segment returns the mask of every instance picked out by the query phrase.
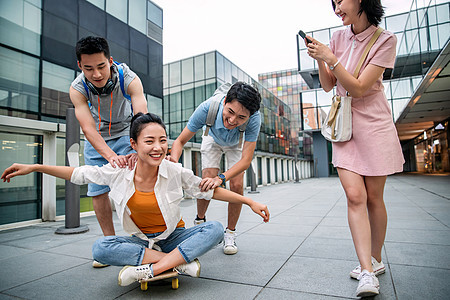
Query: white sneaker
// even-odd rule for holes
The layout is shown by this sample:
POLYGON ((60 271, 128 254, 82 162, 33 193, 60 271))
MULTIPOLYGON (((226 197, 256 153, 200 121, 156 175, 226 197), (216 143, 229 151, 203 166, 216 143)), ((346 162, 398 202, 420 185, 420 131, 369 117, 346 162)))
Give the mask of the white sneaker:
POLYGON ((374 273, 370 273, 366 270, 363 270, 358 277, 359 283, 356 292, 356 296, 359 297, 365 297, 377 295, 379 294, 379 282, 377 278, 374 273))
POLYGON ((177 271, 179 274, 188 275, 192 277, 199 277, 200 275, 201 267, 200 263, 198 259, 193 259, 195 260, 190 263, 184 264, 178 266, 174 268, 174 271, 177 271))
POLYGON ((206 216, 202 219, 198 218, 198 217, 197 215, 195 220, 194 218, 194 225, 199 225, 206 222, 206 216))
POLYGON ((144 264, 146 265, 134 266, 125 266, 120 272, 118 278, 118 284, 121 286, 127 286, 133 283, 134 282, 139 281, 143 279, 149 279, 153 277, 153 270, 151 264, 144 264))
MULTIPOLYGON (((372 261, 372 265, 374 274, 377 276, 385 273, 385 266, 382 261, 378 262, 374 257, 371 258, 372 261)), ((361 265, 360 265, 350 272, 350 277, 356 279, 357 279, 361 272, 361 265)))
POLYGON ((93 260, 92 266, 95 268, 101 268, 109 266, 108 264, 103 264, 95 260, 93 260))
POLYGON ((225 231, 224 236, 224 245, 223 250, 225 254, 230 255, 236 254, 238 251, 238 249, 236 243, 235 244, 236 235, 235 231, 232 231, 227 228, 225 231))

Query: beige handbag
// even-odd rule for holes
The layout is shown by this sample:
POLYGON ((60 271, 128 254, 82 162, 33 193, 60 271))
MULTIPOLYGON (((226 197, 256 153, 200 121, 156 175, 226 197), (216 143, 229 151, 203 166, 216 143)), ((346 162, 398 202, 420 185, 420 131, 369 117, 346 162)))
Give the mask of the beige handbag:
MULTIPOLYGON (((322 125, 321 132, 326 139, 332 142, 344 142, 350 140, 352 136, 352 121, 351 104, 352 98, 347 92, 347 96, 343 96, 335 95, 332 99, 332 104, 328 114, 322 125)), ((383 31, 383 30, 380 26, 372 37, 364 51, 360 59, 353 75, 357 79, 358 75, 364 61, 373 45, 383 31)))

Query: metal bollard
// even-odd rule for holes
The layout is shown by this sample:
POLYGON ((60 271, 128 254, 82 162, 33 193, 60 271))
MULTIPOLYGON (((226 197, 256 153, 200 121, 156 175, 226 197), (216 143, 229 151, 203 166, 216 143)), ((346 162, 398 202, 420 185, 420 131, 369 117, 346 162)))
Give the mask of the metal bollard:
MULTIPOLYGON (((54 232, 57 234, 74 234, 87 232, 90 229, 85 225, 80 225, 80 186, 73 184, 69 181, 65 181, 65 227, 60 227, 54 232)), ((66 113, 66 166, 79 167, 79 160, 80 132, 80 126, 78 121, 75 116, 75 108, 67 108, 66 113)))
POLYGON ((294 183, 302 183, 299 180, 298 164, 298 162, 297 153, 295 156, 295 164, 294 162, 295 168, 295 179, 294 183))
POLYGON ((250 177, 251 185, 251 189, 248 193, 252 194, 257 193, 259 193, 260 192, 256 190, 257 186, 256 181, 256 175, 253 168, 253 161, 252 161, 249 168, 247 169, 250 171, 248 175, 252 176, 250 177))

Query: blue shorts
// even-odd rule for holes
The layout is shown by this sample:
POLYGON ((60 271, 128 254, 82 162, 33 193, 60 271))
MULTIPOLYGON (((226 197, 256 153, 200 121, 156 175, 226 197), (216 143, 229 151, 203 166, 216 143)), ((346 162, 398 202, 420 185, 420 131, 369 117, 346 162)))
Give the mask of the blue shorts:
MULTIPOLYGON (((130 140, 129 136, 124 136, 106 141, 106 144, 118 155, 126 155, 131 153, 135 153, 130 144, 130 140)), ((84 153, 85 165, 102 166, 109 162, 99 154, 89 142, 85 139, 84 153)), ((110 190, 109 186, 93 184, 94 183, 89 183, 87 196, 97 196, 109 192, 110 190)))

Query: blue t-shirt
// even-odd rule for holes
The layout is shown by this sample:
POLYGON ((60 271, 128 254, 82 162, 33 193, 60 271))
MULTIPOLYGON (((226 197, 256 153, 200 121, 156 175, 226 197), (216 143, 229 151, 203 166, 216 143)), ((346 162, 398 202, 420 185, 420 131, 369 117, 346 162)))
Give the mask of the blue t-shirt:
MULTIPOLYGON (((240 133, 238 127, 230 130, 224 127, 223 120, 223 106, 224 102, 223 99, 220 103, 216 119, 208 134, 213 138, 216 143, 222 146, 232 146, 238 144, 240 133)), ((190 118, 187 124, 187 128, 192 132, 196 132, 200 129, 206 127, 206 120, 212 97, 199 105, 190 118)), ((261 124, 260 112, 258 111, 251 115, 244 134, 245 141, 252 142, 257 141, 261 124)))

